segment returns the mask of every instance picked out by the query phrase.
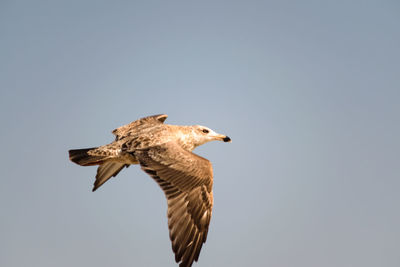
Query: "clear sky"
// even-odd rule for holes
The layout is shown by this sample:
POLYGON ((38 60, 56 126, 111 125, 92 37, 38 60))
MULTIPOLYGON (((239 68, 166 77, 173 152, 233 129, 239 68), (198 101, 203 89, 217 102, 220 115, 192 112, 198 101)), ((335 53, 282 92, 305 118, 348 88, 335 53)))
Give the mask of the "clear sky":
POLYGON ((201 124, 232 137, 233 143, 212 142, 194 151, 209 159, 214 166, 214 207, 208 239, 195 266, 348 267, 400 266, 400 104, 400 5, 398 1, 152 1, 4 1, 0 2, 0 79, 1 160, 0 211, 0 265, 5 267, 138 266, 175 266, 168 234, 165 197, 157 184, 136 166, 126 169, 95 192, 91 193, 96 167, 79 167, 68 160, 68 149, 103 145, 114 140, 110 130, 144 116, 161 113, 169 114, 167 123, 184 125, 201 124))

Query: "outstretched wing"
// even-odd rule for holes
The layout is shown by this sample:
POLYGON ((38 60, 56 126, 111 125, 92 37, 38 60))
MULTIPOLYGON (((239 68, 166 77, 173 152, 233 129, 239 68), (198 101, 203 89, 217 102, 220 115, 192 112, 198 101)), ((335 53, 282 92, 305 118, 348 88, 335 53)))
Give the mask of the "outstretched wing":
POLYGON ((130 131, 137 131, 143 128, 157 124, 161 124, 167 119, 168 115, 164 114, 157 114, 159 115, 155 115, 142 118, 125 125, 113 130, 112 133, 116 136, 116 140, 119 140, 121 136, 122 137, 128 136, 130 131))
POLYGON ((168 204, 168 221, 169 231, 176 262, 180 262, 180 267, 190 267, 194 261, 197 261, 199 256, 202 245, 206 242, 207 234, 212 212, 213 200, 212 190, 213 176, 211 163, 206 159, 185 150, 174 143, 170 142, 162 145, 135 151, 134 154, 139 161, 143 170, 151 176, 160 186, 163 190, 166 196, 168 204))

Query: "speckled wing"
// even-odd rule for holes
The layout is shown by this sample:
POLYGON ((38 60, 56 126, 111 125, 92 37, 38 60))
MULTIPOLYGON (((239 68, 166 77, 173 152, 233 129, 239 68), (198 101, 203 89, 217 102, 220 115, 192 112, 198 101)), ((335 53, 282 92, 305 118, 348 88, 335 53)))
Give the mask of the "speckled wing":
POLYGON ((161 124, 167 119, 168 115, 164 114, 157 114, 159 115, 155 115, 142 118, 125 125, 113 130, 112 133, 116 136, 116 140, 118 140, 122 138, 130 135, 130 132, 136 132, 144 128, 155 125, 160 124, 161 124))
POLYGON ((134 154, 139 161, 143 170, 151 176, 160 186, 163 190, 166 196, 168 204, 168 221, 169 231, 176 262, 180 262, 180 267, 190 267, 194 261, 197 261, 199 256, 202 245, 206 242, 207 234, 212 212, 213 200, 212 190, 213 176, 212 165, 208 160, 183 149, 174 142, 170 142, 162 145, 135 151, 134 154))

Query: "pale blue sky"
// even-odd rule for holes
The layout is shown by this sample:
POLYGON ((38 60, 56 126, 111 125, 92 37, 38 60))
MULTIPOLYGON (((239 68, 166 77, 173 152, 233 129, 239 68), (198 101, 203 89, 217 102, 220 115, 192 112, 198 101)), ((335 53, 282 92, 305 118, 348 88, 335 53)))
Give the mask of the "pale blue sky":
POLYGON ((169 114, 167 123, 184 125, 201 124, 230 136, 234 142, 228 144, 217 142, 207 144, 194 151, 211 160, 214 167, 214 209, 208 239, 195 266, 352 267, 400 266, 400 151, 400 51, 400 4, 396 1, 72 1, 4 1, 0 2, 0 84, 1 154, 2 170, 0 192, 0 265, 5 267, 90 266, 103 267, 154 266, 176 266, 168 237, 165 199, 157 184, 135 165, 125 170, 94 193, 91 192, 96 167, 83 168, 69 162, 67 149, 103 145, 113 140, 110 130, 144 116, 161 113, 169 114))

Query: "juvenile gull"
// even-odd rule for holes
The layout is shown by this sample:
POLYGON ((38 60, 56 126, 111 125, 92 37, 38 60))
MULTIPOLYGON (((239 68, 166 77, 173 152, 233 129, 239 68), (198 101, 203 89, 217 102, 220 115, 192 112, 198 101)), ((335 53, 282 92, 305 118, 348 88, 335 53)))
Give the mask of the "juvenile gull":
POLYGON ((210 141, 217 140, 231 143, 231 139, 227 136, 219 134, 206 127, 197 125, 191 126, 182 126, 163 124, 168 115, 162 114, 143 118, 115 129, 112 133, 116 136, 114 141, 107 145, 92 148, 68 150, 70 160, 82 166, 88 166, 99 165, 93 189, 95 191, 110 178, 116 176, 124 167, 128 167, 132 164, 140 164, 141 168, 157 182, 164 192, 167 199, 168 209, 168 221, 169 233, 176 262, 182 267, 190 267, 194 261, 198 260, 202 245, 206 242, 207 234, 212 212, 213 200, 212 188, 213 180, 213 172, 211 163, 206 159, 191 152, 196 147, 210 141))

